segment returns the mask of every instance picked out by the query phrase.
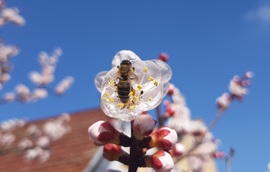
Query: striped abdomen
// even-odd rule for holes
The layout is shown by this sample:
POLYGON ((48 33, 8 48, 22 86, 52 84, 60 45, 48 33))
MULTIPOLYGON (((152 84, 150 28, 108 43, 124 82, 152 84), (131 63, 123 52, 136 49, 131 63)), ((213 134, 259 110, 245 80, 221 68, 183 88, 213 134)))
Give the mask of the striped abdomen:
POLYGON ((124 103, 128 102, 129 98, 129 94, 131 90, 131 86, 129 82, 127 81, 122 81, 120 80, 117 85, 117 91, 119 98, 122 103, 124 103))

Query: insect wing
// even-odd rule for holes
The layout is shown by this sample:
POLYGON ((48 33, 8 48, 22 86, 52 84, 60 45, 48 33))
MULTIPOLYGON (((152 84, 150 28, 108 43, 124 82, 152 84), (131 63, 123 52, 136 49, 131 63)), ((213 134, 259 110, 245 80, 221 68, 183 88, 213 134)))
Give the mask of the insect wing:
POLYGON ((117 76, 117 72, 114 73, 110 75, 110 73, 109 73, 106 75, 101 87, 102 89, 106 87, 114 86, 116 84, 117 76))

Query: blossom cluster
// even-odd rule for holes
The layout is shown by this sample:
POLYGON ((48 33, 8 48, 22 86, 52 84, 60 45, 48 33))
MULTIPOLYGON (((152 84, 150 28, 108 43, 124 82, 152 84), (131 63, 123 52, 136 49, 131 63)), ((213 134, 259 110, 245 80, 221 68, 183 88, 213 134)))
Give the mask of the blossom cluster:
POLYGON ((219 97, 217 98, 216 102, 219 109, 223 110, 227 109, 233 100, 236 99, 240 101, 243 99, 244 95, 245 95, 249 92, 248 91, 246 87, 250 85, 250 80, 253 76, 253 73, 249 71, 248 71, 241 77, 237 75, 232 78, 229 85, 229 92, 224 93, 219 97))
POLYGON ((173 168, 174 164, 173 160, 171 156, 168 151, 172 149, 177 140, 177 136, 176 132, 168 127, 163 127, 158 129, 154 131, 155 126, 156 122, 151 115, 147 114, 142 114, 132 121, 132 128, 134 139, 128 136, 114 127, 113 124, 107 121, 99 121, 90 126, 88 132, 91 139, 96 145, 103 146, 103 155, 107 160, 112 161, 118 161, 124 164, 129 165, 131 161, 136 161, 137 167, 150 167, 158 171, 169 171, 173 168), (128 153, 123 147, 130 147, 130 149, 134 149, 137 153, 135 156, 128 153))
MULTIPOLYGON (((196 119, 192 119, 190 113, 190 109, 187 107, 185 99, 183 95, 178 88, 177 88, 171 83, 168 94, 171 100, 166 99, 164 102, 165 109, 164 116, 160 117, 166 119, 166 125, 176 131, 178 135, 178 139, 176 143, 171 152, 176 162, 184 158, 186 158, 189 163, 192 164, 189 168, 189 170, 194 171, 204 171, 207 164, 212 158, 216 158, 215 156, 218 152, 218 146, 219 142, 214 137, 205 124, 202 120, 196 119)), ((188 170, 186 169, 178 169, 175 166, 175 170, 188 170)))
POLYGON ((10 59, 18 54, 18 50, 17 47, 8 45, 4 45, 3 43, 0 43, 0 88, 1 90, 3 86, 6 82, 10 80, 11 76, 10 75, 11 69, 12 71, 12 66, 10 62, 10 59))
POLYGON ((120 162, 127 165, 134 171, 139 167, 150 167, 159 172, 169 172, 173 168, 174 163, 172 158, 168 151, 172 149, 177 140, 177 135, 176 131, 168 127, 161 127, 156 130, 156 120, 150 114, 144 113, 158 106, 166 95, 169 88, 169 81, 172 75, 170 67, 160 59, 142 61, 134 52, 127 50, 122 50, 116 54, 112 62, 112 69, 109 71, 102 72, 97 75, 95 81, 96 88, 101 92, 101 108, 105 114, 116 119, 127 121, 131 121, 131 137, 116 129, 109 121, 99 121, 90 126, 88 132, 90 137, 96 145, 103 146, 103 155, 107 160, 120 162), (129 152, 124 149, 123 147, 129 147, 129 152))
MULTIPOLYGON (((35 86, 31 91, 30 87, 29 87, 24 84, 19 84, 15 86, 14 91, 9 91, 4 94, 1 99, 1 103, 5 103, 15 101, 19 101, 24 103, 29 102, 34 102, 38 100, 46 98, 48 95, 48 85, 52 82, 53 82, 55 77, 54 73, 56 69, 56 65, 62 53, 62 49, 58 48, 57 49, 56 48, 51 56, 50 56, 45 52, 40 53, 39 60, 39 61, 41 65, 41 70, 40 72, 34 71, 30 72, 29 77, 29 78, 35 85, 35 86)), ((74 78, 70 76, 66 76, 66 77, 59 81, 59 83, 55 86, 54 90, 57 95, 61 95, 63 94, 70 88, 74 81, 74 78)), ((0 57, 5 54, 1 54, 1 50, 0 53, 0 57)))
POLYGON ((40 162, 44 162, 48 160, 51 154, 51 144, 55 141, 61 138, 65 135, 69 133, 71 131, 71 127, 68 124, 70 120, 70 118, 69 114, 65 113, 64 113, 57 118, 46 122, 43 126, 39 127, 36 125, 32 124, 27 127, 25 131, 25 133, 26 137, 25 137, 20 140, 19 141, 17 145, 18 149, 24 152, 24 159, 28 161, 35 160, 39 161, 40 162))
POLYGON ((214 137, 210 130, 217 120, 223 110, 227 108, 231 101, 235 99, 241 100, 247 92, 246 88, 250 83, 252 77, 252 73, 248 72, 241 78, 236 76, 230 81, 229 88, 229 92, 217 99, 218 112, 214 119, 208 126, 200 119, 192 119, 190 115, 190 110, 187 106, 183 95, 178 88, 169 82, 172 74, 170 68, 166 63, 169 56, 165 53, 161 53, 158 60, 142 61, 136 54, 131 51, 124 50, 117 53, 112 62, 112 69, 98 74, 95 79, 95 84, 101 95, 101 108, 105 114, 116 119, 127 121, 131 121, 131 137, 125 134, 110 122, 106 121, 98 121, 89 127, 88 132, 91 139, 97 146, 103 146, 103 157, 110 161, 118 161, 129 166, 129 171, 137 171, 137 167, 152 167, 155 171, 165 172, 173 170, 176 171, 207 171, 207 165, 215 158, 221 158, 226 159, 226 154, 222 151, 218 150, 219 140, 214 137), (161 108, 157 108, 157 122, 147 111, 155 108, 160 105, 164 98, 163 104, 165 111, 162 115, 161 108), (189 166, 180 168, 173 165, 178 162, 184 159, 188 162, 189 166), (129 151, 124 148, 129 146, 129 151))
POLYGON ((26 120, 18 119, 11 119, 1 122, 0 127, 0 146, 5 147, 10 145, 14 142, 16 138, 14 134, 12 133, 16 128, 20 128, 24 126, 26 124, 26 120))
POLYGON ((16 25, 21 26, 25 24, 25 19, 18 13, 20 13, 19 9, 14 7, 14 8, 5 7, 3 0, 1 0, 0 5, 0 27, 9 22, 16 24, 16 25))

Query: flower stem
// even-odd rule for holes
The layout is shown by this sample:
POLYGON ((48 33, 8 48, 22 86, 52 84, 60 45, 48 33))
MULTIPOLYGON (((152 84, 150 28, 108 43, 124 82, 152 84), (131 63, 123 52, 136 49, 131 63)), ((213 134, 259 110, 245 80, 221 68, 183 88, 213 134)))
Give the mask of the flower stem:
POLYGON ((137 162, 138 158, 138 153, 141 154, 137 151, 139 151, 137 144, 136 138, 134 136, 132 126, 131 128, 131 139, 130 152, 129 167, 128 172, 136 172, 138 168, 138 162, 137 164, 138 160, 137 162))

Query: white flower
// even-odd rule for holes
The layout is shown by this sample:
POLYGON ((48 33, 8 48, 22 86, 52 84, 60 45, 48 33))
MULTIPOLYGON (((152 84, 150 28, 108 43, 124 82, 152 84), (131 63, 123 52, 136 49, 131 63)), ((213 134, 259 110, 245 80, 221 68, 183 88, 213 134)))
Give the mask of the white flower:
POLYGON ((14 101, 16 97, 16 95, 12 92, 8 92, 4 94, 3 99, 4 101, 9 102, 14 101))
POLYGON ((2 17, 4 20, 5 21, 9 21, 21 26, 25 24, 25 21, 23 17, 19 15, 19 10, 16 8, 4 8, 2 11, 2 17))
POLYGON ((18 148, 22 150, 25 150, 31 148, 33 145, 32 141, 28 139, 24 138, 20 140, 18 144, 18 148))
POLYGON ((42 99, 46 98, 48 94, 46 89, 42 88, 37 88, 35 89, 34 89, 32 93, 32 97, 31 97, 33 101, 37 100, 38 99, 42 99))
POLYGON ((134 53, 132 51, 124 50, 117 53, 114 58, 112 62, 113 67, 110 71, 106 72, 102 72, 97 75, 95 79, 95 83, 97 88, 101 93, 101 107, 105 114, 111 117, 118 118, 126 121, 130 121, 134 119, 144 111, 150 110, 158 106, 161 102, 163 98, 166 94, 169 86, 168 81, 170 80, 172 73, 170 67, 165 63, 159 60, 143 61, 134 53), (129 69, 121 74, 120 72, 126 70, 124 69, 129 69), (121 65, 121 64, 125 59, 125 64, 121 65), (127 78, 124 74, 128 73, 127 78), (119 97, 119 92, 122 93, 119 97), (130 62, 132 64, 126 64, 130 62))
POLYGON ((30 99, 30 91, 28 87, 22 84, 20 84, 15 87, 15 92, 18 94, 20 101, 25 102, 29 101, 30 99))
POLYGON ((74 82, 74 78, 70 76, 69 76, 67 77, 66 77, 62 80, 61 80, 57 86, 56 85, 55 92, 59 95, 61 95, 65 93, 70 87, 73 83, 74 82))

